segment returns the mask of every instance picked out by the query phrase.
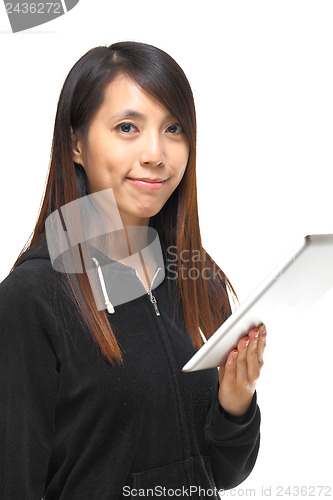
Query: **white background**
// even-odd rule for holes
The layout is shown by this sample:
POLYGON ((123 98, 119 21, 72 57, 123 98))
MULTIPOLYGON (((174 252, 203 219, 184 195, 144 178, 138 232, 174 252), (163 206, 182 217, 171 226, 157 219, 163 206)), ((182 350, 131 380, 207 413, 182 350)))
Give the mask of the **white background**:
MULTIPOLYGON (((57 101, 63 81, 76 60, 92 47, 124 40, 133 40, 151 43, 170 53, 183 68, 191 83, 196 101, 198 124, 198 180, 200 221, 204 246, 230 278, 241 302, 304 235, 314 233, 333 233, 332 207, 333 119, 333 5, 332 1, 280 0, 182 2, 82 0, 73 10, 52 22, 22 33, 12 34, 2 3, 0 15, 1 78, 0 82, 1 138, 1 185, 0 208, 1 225, 0 280, 4 279, 17 256, 31 234, 38 212, 46 178, 57 101)), ((303 323, 268 337, 265 365, 258 386, 258 400, 262 413, 262 437, 260 453, 254 472, 233 494, 244 497, 246 488, 254 488, 257 497, 262 497, 262 487, 273 496, 279 484, 285 491, 290 486, 332 485, 331 361, 332 353, 332 293, 322 300, 303 323)))

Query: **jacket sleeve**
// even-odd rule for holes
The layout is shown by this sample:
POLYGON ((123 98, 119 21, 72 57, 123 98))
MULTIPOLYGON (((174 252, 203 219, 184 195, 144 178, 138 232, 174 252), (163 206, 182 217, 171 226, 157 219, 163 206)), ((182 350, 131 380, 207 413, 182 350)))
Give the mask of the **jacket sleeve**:
POLYGON ((257 404, 257 394, 255 392, 245 420, 241 423, 235 423, 228 419, 218 400, 218 389, 214 393, 213 402, 207 417, 205 429, 205 436, 210 448, 210 455, 213 474, 217 488, 225 490, 236 487, 247 478, 254 466, 257 458, 260 440, 260 410, 257 404))
POLYGON ((29 277, 22 271, 13 271, 0 285, 0 499, 5 500, 38 500, 42 498, 47 475, 48 463, 53 441, 56 399, 59 380, 59 365, 51 335, 54 324, 49 307, 43 297, 44 289, 38 295, 29 277))

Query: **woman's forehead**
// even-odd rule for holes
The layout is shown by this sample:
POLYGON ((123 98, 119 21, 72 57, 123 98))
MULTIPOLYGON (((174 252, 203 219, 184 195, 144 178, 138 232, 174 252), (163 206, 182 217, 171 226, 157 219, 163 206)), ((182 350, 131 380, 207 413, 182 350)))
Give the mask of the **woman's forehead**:
POLYGON ((145 90, 132 78, 126 75, 120 74, 115 77, 105 88, 104 99, 99 109, 99 113, 107 115, 109 119, 130 118, 128 117, 143 119, 149 114, 153 114, 157 117, 162 117, 166 119, 171 118, 172 114, 154 97, 145 90))

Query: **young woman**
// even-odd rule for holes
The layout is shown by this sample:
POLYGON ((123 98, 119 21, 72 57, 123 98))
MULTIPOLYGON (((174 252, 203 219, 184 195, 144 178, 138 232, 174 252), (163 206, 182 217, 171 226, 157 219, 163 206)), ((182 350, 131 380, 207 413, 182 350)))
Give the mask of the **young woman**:
POLYGON ((180 369, 203 343, 201 332, 207 339, 231 313, 227 290, 234 291, 225 276, 202 246, 198 220, 195 163, 196 143, 196 120, 192 92, 183 71, 168 54, 150 45, 134 42, 123 42, 92 49, 75 64, 64 83, 57 109, 49 175, 41 211, 29 246, 18 258, 8 276, 0 286, 0 382, 1 386, 0 425, 0 490, 2 499, 113 500, 138 496, 196 498, 219 498, 217 490, 235 487, 248 476, 255 463, 259 446, 260 412, 256 402, 256 385, 263 362, 266 333, 264 325, 250 331, 230 354, 224 368, 185 373, 180 369), (83 269, 58 268, 47 230, 52 215, 61 213, 62 225, 69 224, 65 208, 110 191, 114 197, 126 244, 130 248, 130 229, 139 249, 151 244, 150 231, 157 230, 164 269, 156 252, 147 253, 147 259, 124 261, 110 242, 111 231, 101 243, 93 237, 88 245, 92 253, 88 260, 85 242, 78 240, 75 246, 83 269))

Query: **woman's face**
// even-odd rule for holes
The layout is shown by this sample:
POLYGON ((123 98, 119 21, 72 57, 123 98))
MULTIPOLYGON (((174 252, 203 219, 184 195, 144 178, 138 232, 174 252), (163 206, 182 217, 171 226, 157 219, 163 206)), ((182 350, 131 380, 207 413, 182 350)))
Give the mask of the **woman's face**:
POLYGON ((73 160, 84 168, 88 178, 90 191, 95 192, 109 188, 112 188, 122 220, 124 225, 148 225, 150 217, 159 212, 180 182, 185 171, 189 154, 189 145, 180 125, 164 106, 140 87, 132 78, 120 74, 107 86, 104 101, 94 114, 87 133, 84 137, 79 134, 72 134, 73 152, 73 160))

